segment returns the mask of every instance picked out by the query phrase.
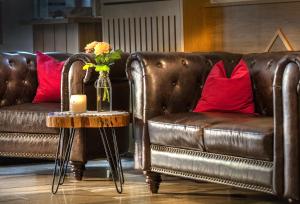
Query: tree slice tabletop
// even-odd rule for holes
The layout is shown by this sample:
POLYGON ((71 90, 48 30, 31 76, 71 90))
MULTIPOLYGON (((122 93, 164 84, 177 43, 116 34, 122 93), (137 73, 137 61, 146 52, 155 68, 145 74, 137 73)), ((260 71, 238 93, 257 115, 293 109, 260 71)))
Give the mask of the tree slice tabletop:
POLYGON ((129 123, 129 113, 124 111, 108 111, 104 112, 88 111, 84 113, 74 113, 67 111, 63 111, 65 112, 49 112, 46 118, 46 123, 47 127, 60 128, 89 128, 112 127, 123 127, 128 125, 129 123))

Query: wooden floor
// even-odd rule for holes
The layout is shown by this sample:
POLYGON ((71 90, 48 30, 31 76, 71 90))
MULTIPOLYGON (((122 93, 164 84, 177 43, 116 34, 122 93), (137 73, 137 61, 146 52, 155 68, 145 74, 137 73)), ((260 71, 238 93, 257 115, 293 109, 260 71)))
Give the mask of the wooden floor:
POLYGON ((238 190, 231 187, 221 185, 206 183, 202 183, 170 177, 163 177, 163 181, 160 187, 159 194, 151 194, 148 190, 141 172, 132 169, 133 163, 131 160, 123 160, 123 164, 125 173, 125 181, 124 192, 121 194, 116 193, 113 182, 104 178, 106 173, 107 163, 102 160, 89 162, 87 168, 83 181, 78 182, 69 177, 56 195, 50 194, 50 188, 52 176, 53 163, 15 164, 0 163, 0 203, 11 204, 80 204, 116 203, 121 204, 127 203, 136 204, 144 203, 148 204, 152 203, 167 204, 184 203, 188 204, 199 203, 197 204, 207 203, 211 204, 215 203, 226 204, 244 203, 251 204, 264 203, 262 204, 277 203, 283 203, 271 196, 265 194, 247 191, 238 190))

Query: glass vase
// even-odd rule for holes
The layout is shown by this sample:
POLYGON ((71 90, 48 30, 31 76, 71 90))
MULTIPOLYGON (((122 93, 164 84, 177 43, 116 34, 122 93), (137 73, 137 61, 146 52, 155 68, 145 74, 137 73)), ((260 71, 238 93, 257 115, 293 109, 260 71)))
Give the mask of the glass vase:
POLYGON ((110 111, 112 111, 112 91, 111 82, 109 78, 109 73, 107 72, 101 71, 100 73, 99 71, 99 76, 95 83, 96 92, 97 96, 97 112, 110 111))

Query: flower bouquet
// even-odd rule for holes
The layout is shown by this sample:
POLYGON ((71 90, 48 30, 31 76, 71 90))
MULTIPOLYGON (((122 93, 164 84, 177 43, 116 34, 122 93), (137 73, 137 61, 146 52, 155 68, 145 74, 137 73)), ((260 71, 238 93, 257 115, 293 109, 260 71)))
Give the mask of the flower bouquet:
POLYGON ((113 51, 111 47, 108 43, 104 42, 99 42, 95 41, 86 45, 85 50, 86 53, 93 54, 95 58, 95 63, 87 63, 83 66, 83 70, 87 70, 91 68, 95 69, 95 71, 99 72, 99 76, 97 82, 96 80, 95 85, 97 92, 97 111, 105 111, 110 110, 110 112, 112 108, 111 93, 111 83, 109 79, 109 74, 111 66, 118 60, 121 59, 122 50, 115 50, 113 51))

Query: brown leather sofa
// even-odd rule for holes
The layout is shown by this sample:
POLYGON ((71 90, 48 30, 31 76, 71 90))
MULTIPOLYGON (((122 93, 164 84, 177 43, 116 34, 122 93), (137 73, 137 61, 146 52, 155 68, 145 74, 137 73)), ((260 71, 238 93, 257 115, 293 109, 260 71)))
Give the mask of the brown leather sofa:
POLYGON ((135 168, 142 169, 146 176, 146 181, 153 193, 157 193, 161 179, 160 173, 192 179, 220 183, 263 192, 294 200, 299 200, 299 170, 300 99, 299 95, 300 63, 300 52, 280 52, 255 54, 207 53, 142 53, 133 53, 129 58, 127 64, 127 74, 130 81, 133 95, 133 106, 135 145, 135 168), (250 70, 257 115, 249 115, 234 113, 211 112, 201 113, 191 113, 196 104, 206 79, 213 65, 221 59, 224 61, 228 77, 240 59, 244 59, 250 70))
MULTIPOLYGON (((20 52, 16 53, 0 53, 0 157, 18 157, 48 159, 54 159, 58 142, 58 129, 46 128, 45 119, 48 112, 61 110, 65 111, 69 110, 69 95, 74 94, 86 93, 87 97, 89 110, 95 110, 95 102, 96 97, 94 83, 97 77, 97 73, 93 72, 86 73, 82 69, 83 62, 88 62, 93 61, 92 57, 84 54, 73 55, 58 53, 47 53, 51 56, 59 60, 66 60, 63 70, 61 87, 62 93, 61 103, 48 103, 32 104, 31 101, 35 95, 38 83, 37 78, 35 55, 30 53, 20 52)), ((85 164, 89 159, 105 157, 105 155, 100 138, 97 135, 97 131, 93 129, 82 129, 76 131, 71 157, 72 170, 76 179, 81 180, 85 164)), ((113 94, 113 109, 129 110, 129 86, 125 71, 125 64, 128 54, 124 54, 121 60, 113 66, 110 76, 112 82, 113 94)), ((117 133, 120 153, 128 151, 128 128, 118 128, 117 133)))

